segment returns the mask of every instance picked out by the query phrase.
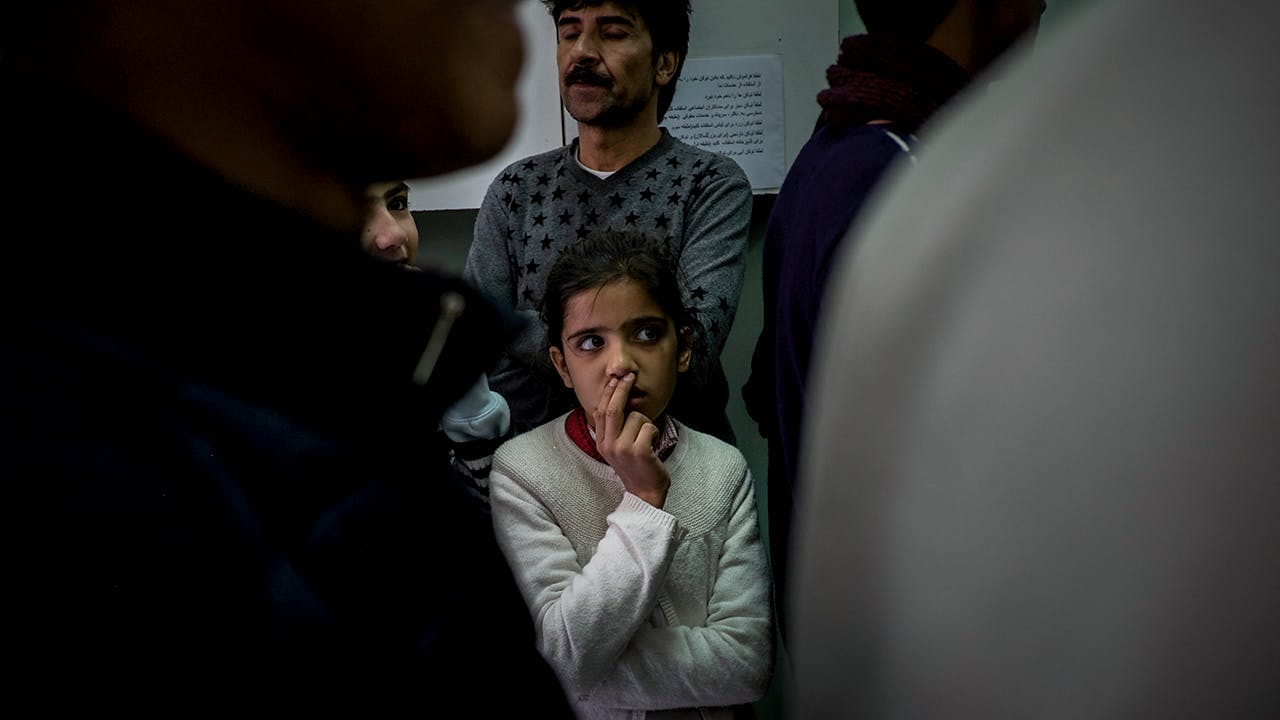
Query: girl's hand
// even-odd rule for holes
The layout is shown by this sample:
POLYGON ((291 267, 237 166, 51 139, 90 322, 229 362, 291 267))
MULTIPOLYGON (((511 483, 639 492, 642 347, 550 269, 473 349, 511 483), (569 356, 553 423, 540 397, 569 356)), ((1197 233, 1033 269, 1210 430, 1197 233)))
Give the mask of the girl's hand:
POLYGON ((649 418, 638 412, 625 413, 625 407, 635 380, 635 373, 629 373, 621 379, 611 378, 601 395, 600 401, 594 412, 597 449, 619 476, 627 490, 657 508, 663 507, 670 484, 670 477, 664 466, 653 450, 653 445, 659 431, 649 418))

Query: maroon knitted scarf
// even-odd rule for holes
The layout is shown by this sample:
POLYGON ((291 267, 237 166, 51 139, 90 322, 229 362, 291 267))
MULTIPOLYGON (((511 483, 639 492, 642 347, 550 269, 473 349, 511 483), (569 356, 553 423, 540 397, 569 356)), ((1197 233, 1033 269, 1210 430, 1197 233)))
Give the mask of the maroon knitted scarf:
MULTIPOLYGON (((577 447, 594 459, 602 463, 608 463, 599 453, 584 411, 580 407, 575 409, 566 417, 565 424, 566 434, 577 447)), ((678 434, 674 425, 664 413, 658 420, 660 432, 656 442, 655 451, 661 460, 665 461, 674 449, 678 441, 678 434)))
POLYGON ((826 71, 830 87, 817 95, 825 122, 840 126, 860 125, 875 120, 888 120, 904 132, 914 132, 936 110, 966 84, 968 77, 962 68, 941 51, 923 43, 908 42, 890 36, 865 34, 847 37, 842 41, 838 61, 826 71))

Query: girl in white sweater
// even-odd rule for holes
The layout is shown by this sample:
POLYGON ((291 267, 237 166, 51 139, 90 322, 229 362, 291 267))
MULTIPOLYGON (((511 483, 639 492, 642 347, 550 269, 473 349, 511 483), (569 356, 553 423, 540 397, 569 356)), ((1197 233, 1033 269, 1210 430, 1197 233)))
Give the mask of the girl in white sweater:
POLYGON ((693 352, 696 323, 682 298, 674 263, 657 244, 636 236, 608 234, 584 241, 563 253, 549 274, 543 314, 549 329, 551 362, 580 407, 506 443, 496 453, 489 482, 496 535, 533 616, 539 650, 555 670, 580 718, 732 718, 735 706, 746 706, 763 697, 772 676, 774 654, 770 575, 758 528, 753 479, 738 449, 689 428, 664 413, 693 352))

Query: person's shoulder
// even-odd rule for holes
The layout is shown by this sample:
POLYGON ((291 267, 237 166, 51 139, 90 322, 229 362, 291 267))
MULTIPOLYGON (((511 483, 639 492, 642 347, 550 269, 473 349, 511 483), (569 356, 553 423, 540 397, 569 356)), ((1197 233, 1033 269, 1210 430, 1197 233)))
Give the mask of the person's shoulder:
POLYGON ((542 166, 550 165, 554 165, 563 161, 569 157, 567 151, 570 146, 566 145, 561 145, 526 157, 512 164, 511 167, 527 170, 542 166))
POLYGON ((892 123, 884 124, 865 123, 846 126, 834 125, 826 125, 815 131, 806 144, 830 145, 835 144, 852 144, 873 147, 893 148, 903 152, 917 142, 915 135, 892 123))
POLYGON ((700 454, 715 458, 716 462, 723 463, 728 467, 741 467, 744 471, 747 467, 745 457, 737 447, 714 436, 695 429, 681 422, 677 419, 672 418, 676 425, 679 442, 700 454))
POLYGON ((499 185, 515 183, 526 179, 531 180, 536 180, 539 173, 543 172, 560 164, 567 157, 566 146, 560 146, 542 152, 527 156, 511 162, 502 169, 493 180, 493 184, 499 185))
POLYGON ((744 456, 736 447, 713 436, 693 429, 676 421, 679 438, 676 453, 668 459, 667 466, 672 477, 672 485, 664 508, 677 517, 690 535, 697 536, 723 524, 731 515, 737 499, 742 498, 749 490, 743 487, 751 483, 751 475, 744 456))
POLYGON ((887 126, 860 124, 851 126, 824 126, 814 133, 800 150, 783 182, 775 208, 799 207, 803 208, 826 207, 837 212, 832 216, 844 224, 856 213, 887 169, 900 162, 912 162, 914 137, 897 131, 887 126))
POLYGON ((826 125, 817 130, 802 147, 795 162, 801 166, 823 164, 848 167, 851 162, 861 166, 885 164, 913 154, 917 140, 915 136, 891 125, 858 124, 849 126, 826 125))
POLYGON ((712 177, 739 177, 745 181, 747 176, 738 163, 726 155, 690 144, 671 135, 671 142, 670 153, 678 155, 687 156, 694 159, 692 165, 712 177))
POLYGON ((536 445, 548 426, 546 424, 513 436, 502 442, 495 451, 494 456, 495 462, 502 457, 518 454, 532 445, 536 445))
POLYGON ((751 184, 745 172, 737 162, 726 155, 689 144, 667 133, 666 140, 670 144, 665 150, 667 162, 673 163, 678 171, 690 173, 695 191, 689 195, 692 202, 723 201, 730 199, 744 212, 748 212, 752 197, 751 184))
POLYGON ((562 445, 560 438, 564 433, 562 429, 566 416, 562 415, 532 429, 509 438, 498 447, 494 454, 494 465, 526 464, 533 459, 553 457, 560 452, 558 448, 562 445))

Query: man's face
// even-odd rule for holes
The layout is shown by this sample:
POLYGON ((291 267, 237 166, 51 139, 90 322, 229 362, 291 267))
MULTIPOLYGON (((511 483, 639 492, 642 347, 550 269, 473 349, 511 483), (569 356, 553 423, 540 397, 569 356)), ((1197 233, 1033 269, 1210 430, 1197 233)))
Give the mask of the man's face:
POLYGON ((415 262, 419 241, 417 227, 409 209, 408 186, 401 181, 373 183, 366 188, 362 198, 361 246, 370 254, 383 260, 411 265, 415 262))
POLYGON ((327 158, 339 176, 362 183, 385 177, 427 177, 481 162, 499 152, 514 130, 516 110, 515 86, 523 58, 522 40, 514 9, 517 0, 418 0, 412 3, 395 0, 325 1, 283 0, 260 5, 256 44, 284 70, 264 94, 295 138, 312 156, 327 158))
POLYGON ((557 54, 562 100, 568 113, 580 123, 607 127, 625 125, 631 122, 642 112, 653 112, 655 120, 658 89, 670 82, 678 60, 674 52, 663 53, 654 63, 652 37, 641 16, 623 3, 606 2, 576 10, 564 9, 557 23, 557 54))

